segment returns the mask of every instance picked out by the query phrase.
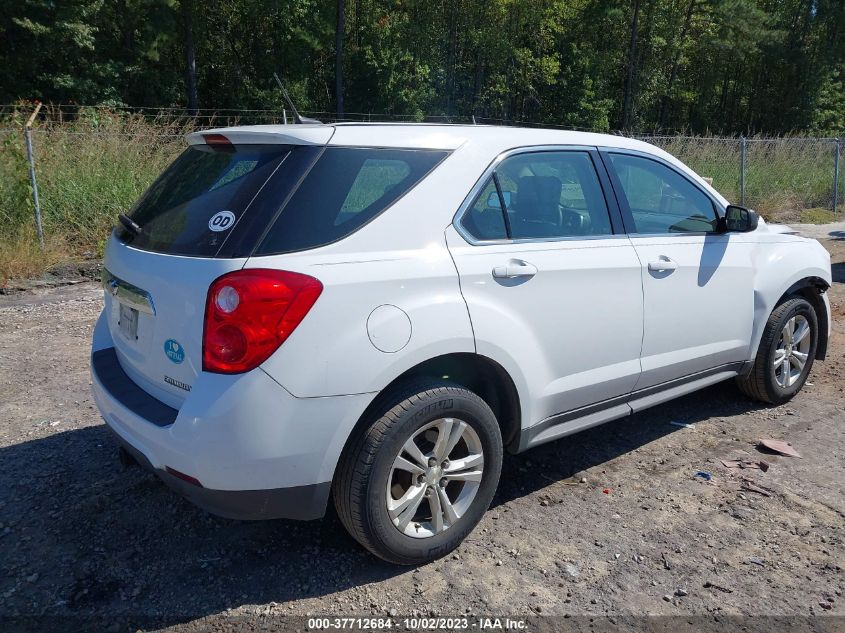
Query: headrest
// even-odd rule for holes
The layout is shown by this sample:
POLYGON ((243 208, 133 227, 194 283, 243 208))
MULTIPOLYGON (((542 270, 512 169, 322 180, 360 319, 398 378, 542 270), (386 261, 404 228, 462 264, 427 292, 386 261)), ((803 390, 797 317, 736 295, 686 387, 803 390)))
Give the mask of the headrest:
POLYGON ((523 176, 517 180, 517 194, 515 208, 524 220, 560 223, 560 210, 559 206, 562 187, 561 181, 553 176, 523 176))

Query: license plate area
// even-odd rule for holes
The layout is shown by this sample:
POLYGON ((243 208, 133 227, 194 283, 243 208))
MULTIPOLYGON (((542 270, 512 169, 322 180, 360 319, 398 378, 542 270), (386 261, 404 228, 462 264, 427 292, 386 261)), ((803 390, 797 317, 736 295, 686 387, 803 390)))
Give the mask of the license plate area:
POLYGON ((121 303, 118 303, 118 327, 122 336, 131 341, 138 341, 138 310, 121 303))

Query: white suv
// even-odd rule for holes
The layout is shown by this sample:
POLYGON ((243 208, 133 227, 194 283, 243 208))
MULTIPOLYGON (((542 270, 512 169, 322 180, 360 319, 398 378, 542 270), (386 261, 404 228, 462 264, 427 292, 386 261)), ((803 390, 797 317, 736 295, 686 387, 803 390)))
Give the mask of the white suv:
POLYGON ((814 360, 824 358, 831 322, 826 291, 831 282, 830 256, 820 245, 735 207, 677 159, 649 144, 615 136, 535 129, 433 125, 341 124, 239 127, 189 134, 187 149, 147 191, 109 239, 105 259, 105 308, 95 328, 91 361, 96 402, 127 457, 133 457, 190 500, 216 514, 246 519, 322 517, 331 496, 343 524, 360 543, 385 560, 408 565, 431 560, 454 549, 479 521, 496 491, 504 450, 519 452, 735 376, 743 392, 767 403, 785 402, 803 386, 814 360))

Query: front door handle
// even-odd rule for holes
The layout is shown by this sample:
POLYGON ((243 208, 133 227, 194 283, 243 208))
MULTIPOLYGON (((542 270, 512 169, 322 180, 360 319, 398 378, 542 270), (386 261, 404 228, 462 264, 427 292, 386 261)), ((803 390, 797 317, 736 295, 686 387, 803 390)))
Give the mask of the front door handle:
POLYGON ((676 262, 665 256, 661 256, 658 260, 648 262, 648 270, 654 272, 658 272, 673 271, 679 267, 676 262))
POLYGON ((536 275, 538 271, 537 267, 527 262, 516 259, 512 259, 505 265, 493 267, 492 274, 494 278, 507 278, 530 277, 536 275))

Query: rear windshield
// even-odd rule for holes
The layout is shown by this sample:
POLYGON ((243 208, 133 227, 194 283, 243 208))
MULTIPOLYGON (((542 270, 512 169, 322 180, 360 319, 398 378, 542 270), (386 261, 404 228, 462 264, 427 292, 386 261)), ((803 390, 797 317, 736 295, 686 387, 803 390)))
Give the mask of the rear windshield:
POLYGON ((167 253, 200 256, 214 256, 263 186, 293 151, 294 145, 255 145, 223 146, 191 145, 154 183, 138 201, 128 215, 142 230, 136 235, 119 227, 119 236, 137 248, 167 253))
POLYGON ((259 256, 308 249, 337 241, 347 236, 377 216, 413 187, 446 156, 447 152, 440 151, 335 147, 327 149, 282 210, 256 251, 259 256))
POLYGON ((439 151, 351 148, 329 148, 283 145, 192 145, 153 183, 127 215, 141 228, 137 235, 118 224, 118 237, 136 248, 171 254, 212 257, 243 257, 252 254, 271 254, 314 248, 346 237, 383 211, 422 179, 448 153, 439 151))

